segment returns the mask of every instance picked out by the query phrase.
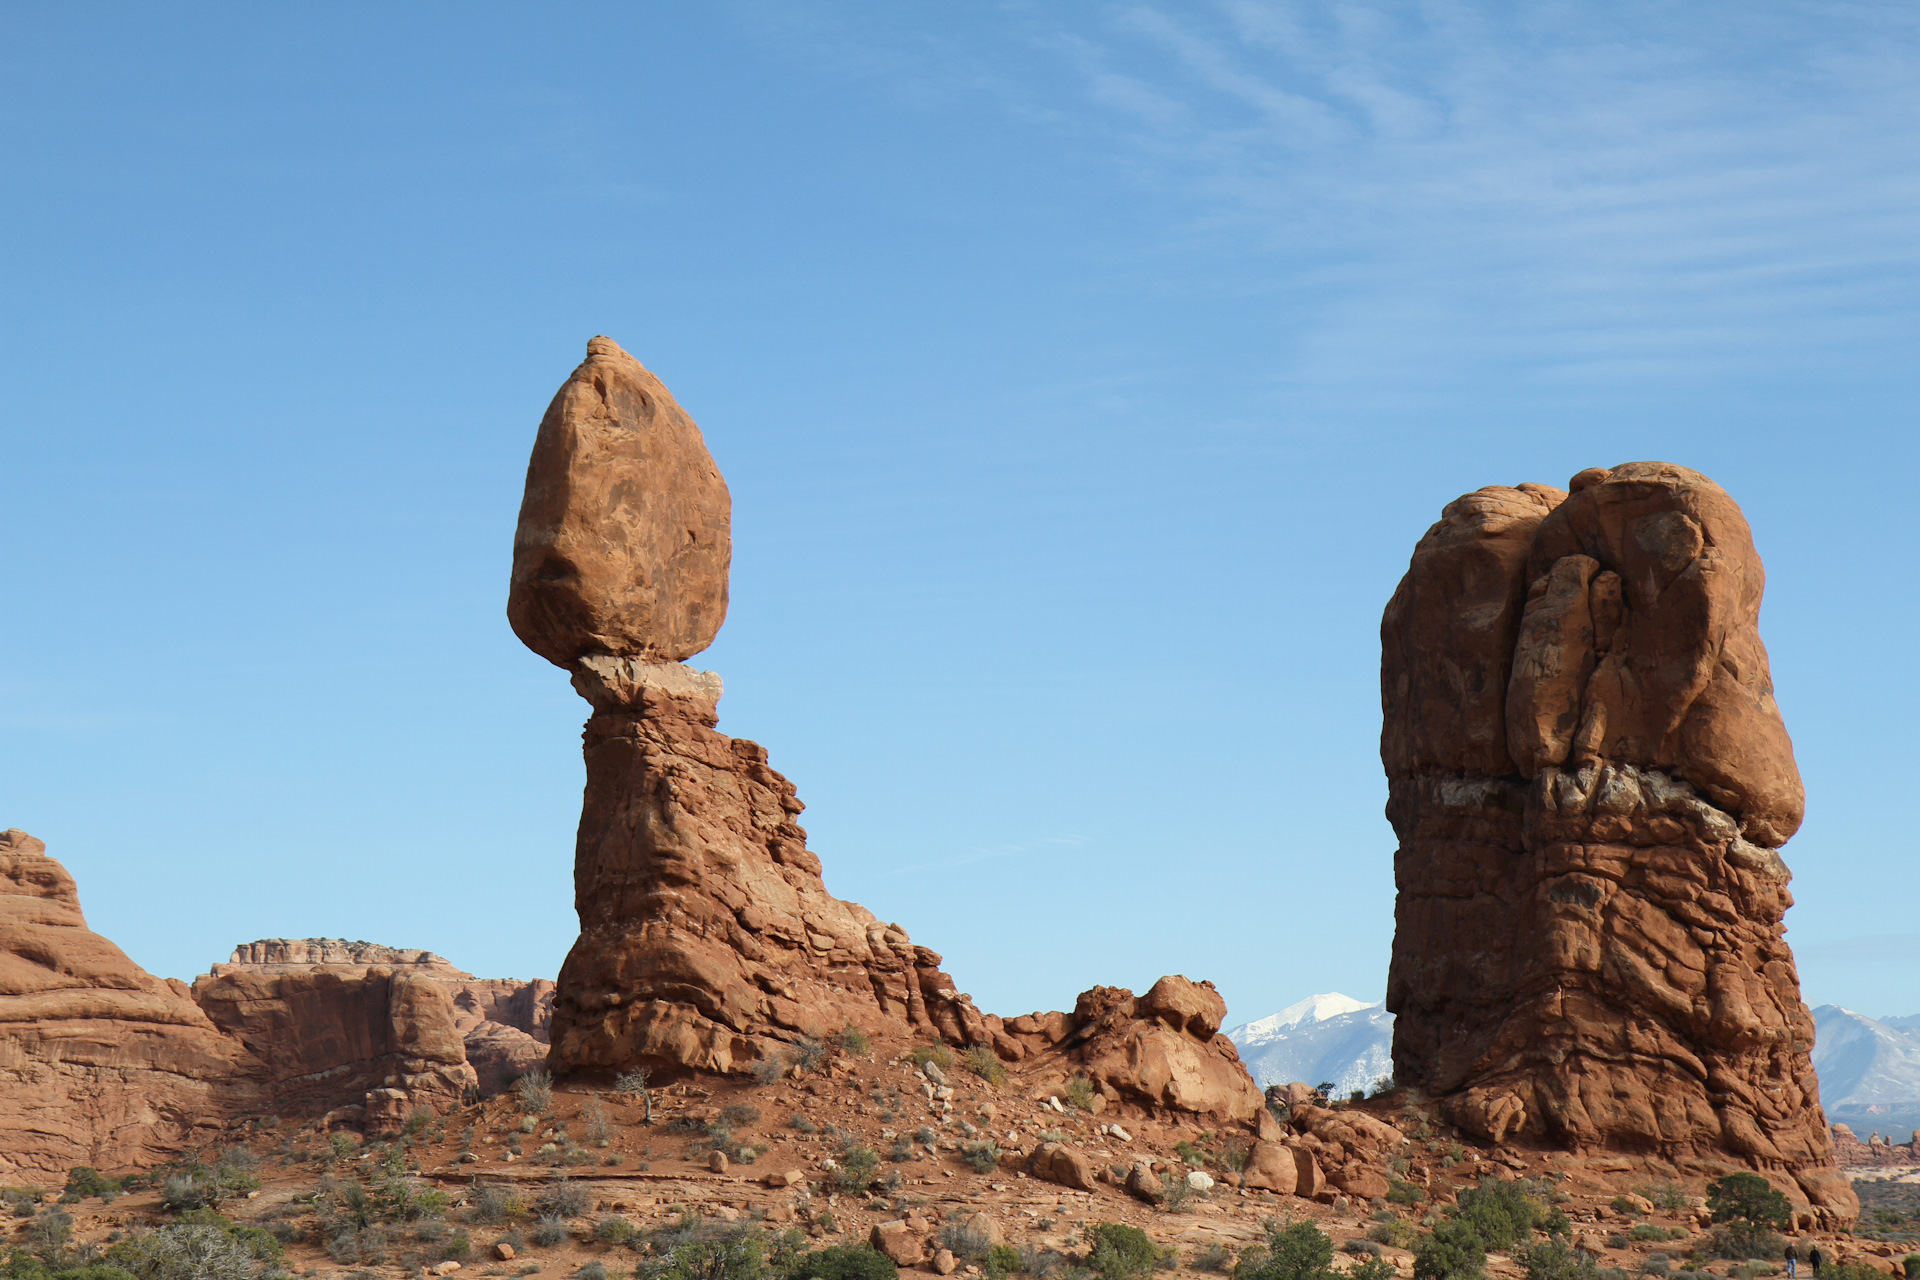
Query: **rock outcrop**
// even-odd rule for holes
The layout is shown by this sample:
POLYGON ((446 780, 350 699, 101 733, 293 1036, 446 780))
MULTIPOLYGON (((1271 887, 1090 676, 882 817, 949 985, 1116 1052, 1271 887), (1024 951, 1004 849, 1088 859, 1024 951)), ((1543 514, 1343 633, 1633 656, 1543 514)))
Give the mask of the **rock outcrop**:
POLYGON ((1125 988, 1097 987, 1081 994, 1072 1013, 1036 1013, 1005 1020, 989 1015, 984 1026, 999 1056, 1018 1065, 1022 1075, 1035 1077, 1083 1075, 1103 1097, 1154 1109, 1214 1115, 1226 1120, 1249 1121, 1262 1111, 1262 1095, 1238 1057, 1237 1049, 1219 1030, 1227 1008, 1211 982, 1194 983, 1182 976, 1168 975, 1137 999, 1125 988))
POLYGON ((515 540, 508 615, 515 632, 528 647, 562 668, 592 654, 677 662, 709 646, 726 616, 730 557, 730 495, 698 429, 659 380, 609 338, 594 337, 585 360, 555 395, 540 425, 530 461, 515 540))
POLYGON ((478 979, 431 952, 336 939, 266 939, 238 946, 228 961, 195 982, 194 997, 267 1066, 273 1096, 294 1109, 361 1107, 371 1128, 383 1128, 415 1109, 443 1111, 474 1089, 490 1096, 520 1074, 544 1066, 554 984, 548 980, 478 979))
POLYGON ((218 1134, 227 1116, 261 1102, 257 1073, 247 1053, 214 1026, 179 983, 154 978, 85 924, 74 880, 39 841, 18 830, 0 831, 0 1174, 62 1172, 79 1164, 108 1169, 154 1164, 218 1134))
POLYGON ((1803 794, 1757 627, 1765 578, 1746 523, 1734 501, 1703 475, 1665 463, 1634 463, 1575 475, 1568 494, 1545 486, 1489 487, 1457 499, 1422 539, 1382 621, 1383 760, 1391 783, 1388 815, 1398 835, 1396 931, 1387 1005, 1395 1014, 1395 1077, 1440 1099, 1457 1125, 1495 1141, 1521 1136, 1574 1149, 1649 1153, 1701 1167, 1730 1158, 1778 1175, 1830 1222, 1850 1221, 1858 1207, 1834 1160, 1809 1054, 1814 1032, 1782 926, 1789 874, 1778 852, 1801 820, 1803 794))

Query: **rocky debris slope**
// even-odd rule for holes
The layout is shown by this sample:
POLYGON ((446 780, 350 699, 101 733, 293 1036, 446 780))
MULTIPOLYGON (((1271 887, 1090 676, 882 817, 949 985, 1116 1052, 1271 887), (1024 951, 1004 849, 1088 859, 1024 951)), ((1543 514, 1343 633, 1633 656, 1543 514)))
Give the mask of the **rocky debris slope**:
POLYGON ((720 677, 678 663, 710 643, 725 613, 729 509, 725 487, 697 428, 657 380, 609 339, 598 336, 547 412, 534 445, 516 539, 508 612, 516 633, 536 652, 571 671, 573 686, 593 707, 583 735, 587 779, 575 855, 575 898, 581 933, 562 967, 554 1000, 551 1064, 559 1074, 631 1070, 779 1073, 816 1043, 849 1028, 978 1047, 1064 1080, 1069 1069, 1099 1080, 1102 1090, 1244 1120, 1259 1109, 1259 1093, 1218 1028, 1223 1008, 1212 989, 1166 978, 1144 997, 1101 988, 1083 996, 1074 1014, 989 1022, 906 930, 828 893, 797 817, 805 807, 759 745, 717 732, 720 677))
POLYGON ((261 1103, 256 1067, 244 1050, 215 1027, 181 984, 152 977, 85 924, 74 880, 37 839, 12 829, 0 833, 0 1175, 63 1171, 77 1165, 111 1168, 153 1164, 214 1135, 228 1114, 261 1103))
POLYGON ((1868 1140, 1863 1142, 1849 1124, 1835 1123, 1830 1128, 1836 1163, 1842 1167, 1907 1167, 1920 1165, 1920 1132, 1916 1132, 1908 1142, 1896 1143, 1876 1132, 1870 1132, 1868 1140))
POLYGON ((1783 934, 1789 874, 1777 851, 1801 822, 1803 794, 1757 627, 1765 575, 1739 507, 1704 475, 1666 463, 1635 463, 1577 474, 1566 493, 1545 486, 1489 487, 1455 500, 1422 539, 1382 621, 1383 760, 1389 777, 1399 893, 1389 993, 1397 1079, 1440 1098, 1461 1127, 1497 1142, 1518 1136, 1584 1151, 1640 1151, 1693 1162, 1733 1159, 1783 1176, 1790 1189, 1834 1223, 1851 1219, 1858 1205, 1835 1166, 1810 1057, 1814 1029, 1783 934))

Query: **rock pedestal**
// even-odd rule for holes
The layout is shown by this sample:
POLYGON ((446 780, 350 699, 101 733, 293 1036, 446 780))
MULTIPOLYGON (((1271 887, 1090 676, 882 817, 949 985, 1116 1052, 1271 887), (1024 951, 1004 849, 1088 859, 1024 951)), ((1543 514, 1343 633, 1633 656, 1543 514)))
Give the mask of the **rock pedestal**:
POLYGON ((574 684, 595 706, 584 733, 587 783, 576 852, 575 887, 581 934, 562 968, 554 1007, 552 1061, 555 1071, 608 1071, 643 1065, 728 1072, 779 1057, 800 1038, 821 1039, 849 1025, 965 1043, 986 1041, 983 1018, 940 969, 940 955, 913 944, 904 930, 828 893, 796 818, 803 808, 791 783, 770 767, 763 747, 716 732, 719 678, 673 664, 584 664, 574 684))
POLYGON ((1704 475, 1664 463, 1636 463, 1575 475, 1568 494, 1543 486, 1483 489, 1453 502, 1421 541, 1383 620, 1383 740, 1399 893, 1387 1005, 1395 1014, 1395 1078, 1438 1097, 1460 1126, 1496 1141, 1522 1135, 1573 1149, 1650 1153, 1704 1168, 1730 1159, 1773 1174, 1832 1223, 1852 1220, 1858 1205, 1834 1161, 1810 1057, 1814 1028, 1783 933, 1789 873, 1778 851, 1801 821, 1803 795, 1757 628, 1765 576, 1739 507, 1704 475))

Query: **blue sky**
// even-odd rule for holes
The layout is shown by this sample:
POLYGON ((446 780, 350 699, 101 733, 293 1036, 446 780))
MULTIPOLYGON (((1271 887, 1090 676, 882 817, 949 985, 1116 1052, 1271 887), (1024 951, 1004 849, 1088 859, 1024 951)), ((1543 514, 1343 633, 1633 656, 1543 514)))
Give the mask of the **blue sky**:
POLYGON ((1920 289, 1920 13, 1902 4, 894 4, 725 0, 702 5, 13 6, 0 12, 0 474, 7 626, 0 630, 0 822, 39 834, 79 877, 90 921, 154 971, 188 978, 256 936, 328 934, 429 947, 484 975, 552 975, 573 936, 570 872, 584 703, 503 621, 511 531, 533 426, 593 333, 611 334, 658 373, 701 424, 736 498, 733 613, 703 665, 726 676, 722 729, 763 742, 799 788, 831 889, 905 925, 991 1011, 1064 1007, 1096 981, 1142 988, 1164 971, 1214 978, 1241 1019, 1324 989, 1378 997, 1391 933, 1391 839, 1377 754, 1377 620, 1418 535, 1459 492, 1649 457, 1700 468, 1743 502, 1771 575, 1763 628, 1810 795, 1789 919, 1808 997, 1879 1014, 1919 1012, 1912 586, 1920 289))

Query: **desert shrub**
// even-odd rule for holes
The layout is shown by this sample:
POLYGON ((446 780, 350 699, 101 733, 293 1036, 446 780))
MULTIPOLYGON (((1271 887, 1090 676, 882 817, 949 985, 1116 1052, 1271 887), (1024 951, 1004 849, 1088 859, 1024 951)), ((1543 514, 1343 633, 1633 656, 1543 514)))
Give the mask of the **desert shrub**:
POLYGON ((1409 1250, 1417 1238, 1417 1232, 1413 1224, 1397 1217, 1391 1217, 1374 1223, 1367 1230, 1368 1238, 1381 1244, 1409 1250))
POLYGON ((1569 1225, 1564 1212, 1546 1203, 1537 1185, 1529 1182, 1505 1182, 1485 1178, 1477 1187, 1461 1191, 1456 1197, 1454 1216, 1472 1229, 1487 1250, 1502 1251, 1527 1240, 1535 1230, 1557 1235, 1566 1233, 1569 1225))
POLYGON ((871 1049, 870 1039, 866 1032, 849 1022, 835 1037, 840 1047, 850 1054, 856 1056, 865 1056, 871 1049))
POLYGON ((1592 1255, 1571 1246, 1564 1237, 1557 1236, 1529 1246, 1524 1253, 1527 1280, 1596 1280, 1598 1266, 1592 1255))
POLYGON ((1001 1280, 1019 1270, 1021 1265, 1021 1253, 1016 1247, 1004 1243, 992 1246, 985 1259, 984 1266, 985 1274, 993 1280, 1001 1280))
POLYGON ((636 1233, 635 1227, 623 1217, 615 1214, 607 1214, 598 1219, 594 1225, 593 1235, 596 1240, 612 1245, 624 1244, 633 1239, 636 1233))
POLYGON ((838 1189, 846 1191, 862 1191, 871 1184, 878 1170, 880 1161, 878 1153, 863 1145, 851 1144, 842 1147, 830 1176, 831 1181, 838 1189))
POLYGON ((540 1216, 529 1237, 534 1245, 545 1247, 558 1245, 569 1239, 570 1233, 563 1219, 557 1215, 549 1214, 540 1216))
POLYGON ((1061 1267, 1064 1260, 1061 1254, 1051 1249, 1030 1247, 1021 1247, 1020 1254, 1021 1261, 1019 1270, 1036 1280, 1045 1280, 1061 1267))
POLYGON ((817 1071, 825 1062, 828 1056, 828 1048, 823 1042, 804 1036, 794 1042, 790 1051, 794 1064, 804 1071, 809 1072, 817 1071))
POLYGON ((1217 1167, 1230 1172, 1240 1172, 1244 1170, 1250 1157, 1251 1149, 1249 1145, 1231 1143, 1222 1147, 1215 1159, 1217 1167))
POLYGON ((574 1274, 573 1280, 608 1280, 608 1270, 604 1263, 598 1260, 594 1260, 587 1263, 577 1270, 574 1274))
POLYGON ((917 1047, 909 1053, 908 1058, 917 1066, 924 1067, 929 1061, 944 1071, 952 1067, 954 1063, 954 1055, 944 1044, 931 1044, 917 1047))
POLYGON ((542 1217, 574 1218, 584 1214, 590 1206, 591 1198, 584 1186, 569 1180, 556 1180, 547 1184, 533 1203, 533 1212, 542 1217))
POLYGON ((607 1145, 611 1140, 613 1132, 609 1114, 604 1104, 594 1101, 587 1106, 584 1113, 585 1133, 588 1141, 601 1146, 607 1145))
POLYGON ((750 1125, 760 1120, 762 1114, 759 1108, 745 1103, 734 1103, 723 1108, 719 1115, 720 1122, 730 1128, 750 1125))
POLYGON ((990 1085, 997 1086, 1004 1084, 1008 1078, 1007 1070, 999 1058, 989 1046, 975 1044, 964 1051, 961 1062, 970 1072, 990 1085))
POLYGON ((231 1165, 223 1164, 211 1168, 194 1164, 166 1176, 162 1184, 161 1207, 167 1212, 177 1214, 196 1209, 214 1208, 230 1198, 258 1188, 260 1183, 252 1174, 231 1165))
POLYGON ((818 1132, 819 1126, 803 1113, 795 1111, 789 1121, 789 1126, 798 1131, 808 1133, 818 1132))
POLYGON ((768 1273, 765 1245, 757 1230, 751 1228, 717 1232, 697 1227, 682 1232, 683 1239, 667 1249, 660 1264, 648 1271, 653 1280, 762 1280, 768 1273))
POLYGON ((441 1251, 441 1259, 464 1262, 472 1257, 472 1244, 470 1234, 463 1229, 456 1229, 451 1233, 441 1251))
POLYGON ((1093 1107, 1093 1100, 1097 1096, 1091 1081, 1083 1075, 1075 1075, 1066 1085, 1064 1101, 1069 1105, 1083 1111, 1091 1111, 1093 1107))
POLYGON ((514 1081, 514 1086, 521 1108, 529 1117, 546 1112, 552 1105, 552 1078, 544 1069, 536 1069, 514 1081))
POLYGON ((1645 1184, 1638 1184, 1633 1188, 1634 1192, 1651 1202, 1659 1210, 1665 1212, 1678 1212, 1688 1208, 1689 1198, 1684 1188, 1677 1183, 1670 1181, 1659 1181, 1645 1184))
POLYGON ((1326 1275, 1330 1269, 1333 1255, 1332 1240, 1320 1231, 1310 1219, 1299 1223, 1285 1224, 1271 1220, 1267 1225, 1265 1243, 1245 1251, 1235 1272, 1236 1280, 1315 1280, 1326 1275))
POLYGON ((1695 1249, 1696 1256, 1740 1261, 1777 1259, 1783 1256, 1785 1239, 1767 1227, 1746 1221, 1735 1221, 1715 1225, 1704 1240, 1695 1249))
POLYGON ((1820 1271, 1820 1280, 1888 1280, 1887 1273, 1870 1264, 1856 1263, 1836 1263, 1825 1264, 1820 1271))
POLYGON ((1170 1172, 1162 1181, 1164 1195, 1162 1206, 1170 1212, 1182 1212, 1196 1194, 1184 1172, 1170 1172))
POLYGON ((1472 1280, 1485 1274, 1486 1244, 1470 1225, 1457 1219, 1447 1219, 1438 1223, 1415 1251, 1414 1280, 1472 1280))
POLYGON ((1624 1216, 1636 1218, 1640 1216, 1641 1212, 1636 1204, 1630 1199, 1623 1195, 1614 1198, 1609 1204, 1609 1208, 1614 1212, 1624 1216))
POLYGON ((1233 1267, 1234 1258, 1231 1250, 1221 1244, 1210 1244, 1195 1250, 1190 1257, 1189 1264, 1194 1270, 1205 1272, 1220 1273, 1230 1272, 1233 1267))
POLYGON ((1902 1271, 1909 1280, 1920 1280, 1920 1253, 1908 1254, 1902 1261, 1902 1271))
POLYGON ((1001 1154, 996 1144, 988 1140, 976 1140, 964 1144, 961 1153, 963 1161, 977 1173, 986 1174, 998 1167, 1001 1154))
POLYGON ((1376 1098, 1392 1093, 1397 1087, 1395 1076, 1391 1073, 1376 1078, 1371 1087, 1371 1095, 1376 1098))
POLYGON ((1340 1247, 1342 1252, 1358 1256, 1375 1257, 1382 1257, 1383 1251, 1381 1245, 1368 1239, 1356 1238, 1347 1239, 1340 1247))
POLYGON ((1631 1242, 1624 1233, 1610 1233, 1606 1240, 1606 1247, 1613 1249, 1625 1249, 1629 1247, 1631 1242))
POLYGON ((230 1222, 216 1214, 195 1210, 195 1220, 173 1223, 156 1230, 136 1232, 107 1252, 106 1262, 140 1280, 260 1280, 275 1273, 281 1253, 280 1245, 268 1232, 230 1222))
POLYGON ((1761 1176, 1748 1172, 1737 1172, 1718 1179, 1708 1187, 1707 1202, 1716 1224, 1743 1221, 1764 1226, 1783 1228, 1791 1223, 1792 1206, 1787 1197, 1761 1176))
POLYGON ((499 1184, 483 1184, 470 1202, 467 1212, 468 1219, 474 1223, 492 1225, 523 1217, 527 1214, 527 1205, 523 1198, 499 1184))
POLYGON ((1666 1276, 1672 1271, 1672 1257, 1664 1251, 1652 1251, 1641 1263, 1640 1272, 1645 1275, 1666 1276))
POLYGON ((1158 1252, 1145 1232, 1137 1227, 1114 1223, 1099 1223, 1087 1235, 1092 1248, 1088 1261, 1089 1268, 1105 1280, 1146 1280, 1156 1268, 1158 1252))
POLYGON ((1647 1242, 1663 1242, 1685 1238, 1688 1233, 1680 1228, 1668 1228, 1654 1224, 1642 1223, 1633 1226, 1628 1233, 1630 1241, 1647 1242))
POLYGON ((125 1190, 126 1180, 107 1176, 88 1166, 81 1166, 70 1169, 63 1193, 77 1198, 94 1197, 110 1202, 125 1190))
POLYGON ((785 1280, 896 1280, 898 1269, 896 1265, 875 1250, 864 1245, 838 1245, 800 1255, 786 1273, 785 1280))
POLYGON ((1770 1264, 1759 1262, 1738 1262, 1728 1267, 1726 1274, 1733 1280, 1757 1280, 1776 1274, 1777 1268, 1770 1264))
POLYGON ((993 1245, 991 1238, 984 1232, 969 1228, 963 1223, 948 1223, 938 1234, 938 1246, 952 1251, 957 1257, 976 1263, 984 1261, 993 1245))
POLYGON ((1389 1203, 1411 1208, 1417 1206, 1426 1199, 1426 1190, 1417 1184, 1406 1181, 1398 1177, 1390 1176, 1388 1180, 1389 1188, 1386 1198, 1389 1203))
POLYGON ((642 1067, 631 1071, 617 1073, 615 1077, 615 1092, 627 1096, 637 1096, 646 1092, 650 1084, 650 1069, 642 1067))

